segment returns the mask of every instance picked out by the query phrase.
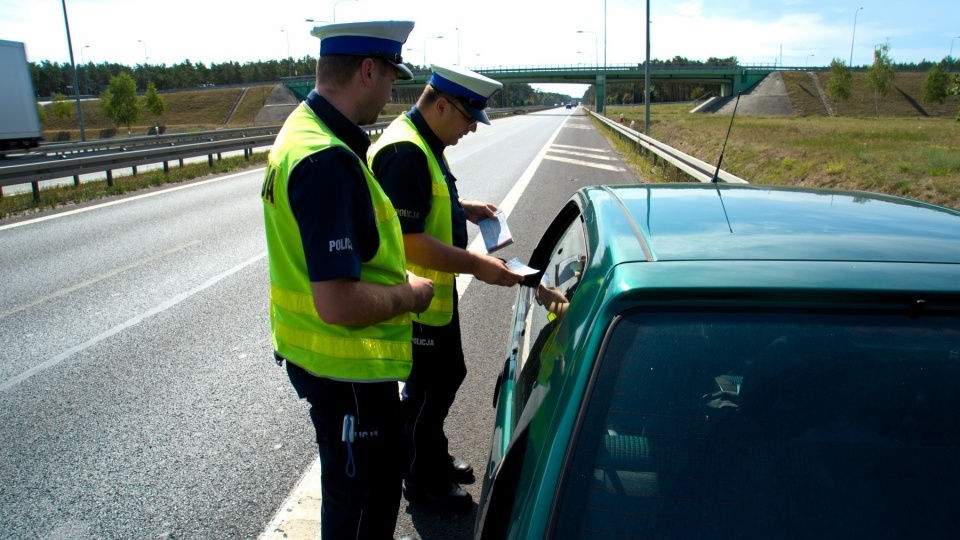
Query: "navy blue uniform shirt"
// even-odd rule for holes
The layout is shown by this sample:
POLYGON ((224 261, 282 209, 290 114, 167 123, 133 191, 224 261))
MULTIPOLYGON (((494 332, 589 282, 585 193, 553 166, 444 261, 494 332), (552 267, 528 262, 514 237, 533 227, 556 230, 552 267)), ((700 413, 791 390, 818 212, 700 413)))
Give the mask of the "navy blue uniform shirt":
MULTIPOLYGON (((303 159, 291 173, 288 186, 288 195, 293 213, 300 231, 310 282, 346 278, 359 279, 361 263, 372 259, 380 245, 374 212, 365 177, 357 158, 339 146, 322 150, 303 159)), ((315 91, 311 91, 305 102, 325 125, 352 150, 361 160, 365 160, 370 141, 365 131, 354 124, 315 91)))
MULTIPOLYGON (((404 141, 389 145, 377 153, 372 169, 375 176, 397 211, 403 233, 423 233, 425 229, 425 220, 431 208, 432 181, 426 157, 416 144, 404 141)), ((452 212, 452 242, 455 247, 467 248, 467 231, 465 212, 460 204, 456 184, 456 179, 447 167, 443 157, 443 153, 445 146, 429 127, 418 109, 414 106, 406 113, 424 139, 438 161, 443 172, 450 195, 452 212)))

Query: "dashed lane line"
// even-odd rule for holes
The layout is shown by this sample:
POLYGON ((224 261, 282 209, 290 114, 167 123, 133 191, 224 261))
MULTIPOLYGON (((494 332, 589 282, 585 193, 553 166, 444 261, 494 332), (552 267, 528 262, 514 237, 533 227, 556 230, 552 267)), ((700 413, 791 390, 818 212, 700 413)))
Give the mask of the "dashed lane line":
POLYGON ((619 158, 604 155, 600 155, 574 151, 558 149, 551 149, 551 153, 556 153, 575 156, 583 157, 603 161, 617 161, 619 158))
POLYGON ((163 312, 196 294, 203 291, 256 262, 266 257, 266 251, 222 273, 211 278, 194 288, 181 293, 138 315, 72 348, 5 381, 0 384, 0 392, 5 391, 34 376, 55 366, 81 352, 153 316, 163 312))
POLYGON ((135 263, 115 269, 95 277, 65 288, 28 303, 0 312, 0 319, 5 317, 80 289, 114 276, 121 273, 144 265, 186 248, 200 244, 199 239, 194 241, 183 244, 170 249, 143 260, 139 260, 135 263))
POLYGON ((544 158, 554 161, 604 170, 616 172, 622 172, 626 170, 625 168, 604 164, 585 161, 566 158, 551 156, 547 156, 544 158))

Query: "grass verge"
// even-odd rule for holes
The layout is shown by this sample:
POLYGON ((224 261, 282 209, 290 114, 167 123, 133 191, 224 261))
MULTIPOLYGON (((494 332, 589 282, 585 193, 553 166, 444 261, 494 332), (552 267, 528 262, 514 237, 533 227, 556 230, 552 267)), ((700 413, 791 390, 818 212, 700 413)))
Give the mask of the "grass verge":
MULTIPOLYGON (((960 210, 960 124, 951 119, 923 117, 768 117, 739 115, 734 121, 721 168, 755 184, 764 184, 871 191, 906 197, 960 210)), ((650 136, 685 153, 710 163, 717 163, 730 121, 729 115, 690 114, 688 105, 656 105, 651 108, 650 136)), ((642 179, 653 181, 672 180, 671 173, 659 170, 632 149, 632 143, 614 143, 642 179)), ((642 107, 608 107, 606 114, 613 119, 624 113, 626 122, 634 120, 636 129, 642 130, 644 111, 642 107)), ((606 129, 601 129, 608 139, 615 142, 617 137, 606 129)))

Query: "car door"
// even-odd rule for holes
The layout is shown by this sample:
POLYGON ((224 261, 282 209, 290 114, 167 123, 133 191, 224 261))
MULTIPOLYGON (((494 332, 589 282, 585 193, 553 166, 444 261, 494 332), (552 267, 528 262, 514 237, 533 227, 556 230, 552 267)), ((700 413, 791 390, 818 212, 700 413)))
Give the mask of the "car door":
POLYGON ((527 490, 531 484, 550 480, 533 477, 535 449, 548 433, 537 432, 531 441, 530 423, 541 413, 539 406, 550 386, 543 383, 554 373, 550 363, 543 361, 542 354, 552 339, 575 292, 581 276, 586 258, 586 246, 580 209, 571 201, 558 215, 541 239, 530 260, 529 266, 542 270, 524 281, 518 292, 507 357, 497 383, 494 396, 496 413, 489 460, 480 498, 476 531, 478 538, 506 538, 510 527, 521 529, 527 525, 518 515, 529 511, 518 494, 527 490))

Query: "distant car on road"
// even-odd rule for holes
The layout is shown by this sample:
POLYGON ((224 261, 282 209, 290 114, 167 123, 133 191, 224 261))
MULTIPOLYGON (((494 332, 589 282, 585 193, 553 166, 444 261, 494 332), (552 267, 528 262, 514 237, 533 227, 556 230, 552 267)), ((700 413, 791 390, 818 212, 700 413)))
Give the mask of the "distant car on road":
POLYGON ((960 423, 960 211, 878 194, 740 185, 647 184, 584 188, 560 211, 528 261, 542 272, 529 278, 518 292, 507 357, 494 394, 496 416, 476 521, 476 538, 692 539, 847 538, 960 538, 960 423))
POLYGON ((573 108, 573 104, 571 102, 567 102, 565 106, 566 109, 570 109, 573 108))

